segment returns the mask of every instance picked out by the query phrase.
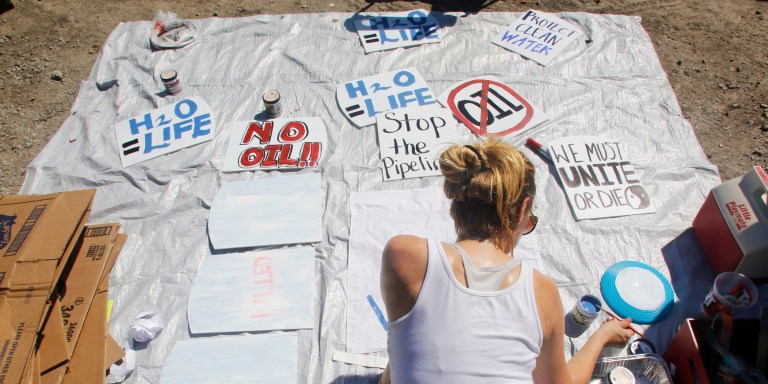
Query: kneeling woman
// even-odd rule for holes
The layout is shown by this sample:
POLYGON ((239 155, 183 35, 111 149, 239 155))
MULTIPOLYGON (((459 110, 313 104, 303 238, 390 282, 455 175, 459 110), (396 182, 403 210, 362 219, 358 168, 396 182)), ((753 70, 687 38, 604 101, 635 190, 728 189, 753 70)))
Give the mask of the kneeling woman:
POLYGON ((589 339, 584 347, 566 364, 564 352, 564 312, 557 288, 553 282, 526 263, 514 258, 513 251, 522 236, 534 230, 537 220, 531 209, 535 192, 534 167, 522 153, 505 143, 493 140, 479 144, 449 147, 440 157, 441 172, 445 178, 444 190, 451 203, 451 212, 458 234, 457 244, 450 244, 409 235, 394 236, 382 252, 381 288, 389 320, 388 347, 390 362, 380 381, 408 384, 429 383, 587 383, 603 346, 625 344, 633 333, 628 327, 630 320, 605 322, 589 339))

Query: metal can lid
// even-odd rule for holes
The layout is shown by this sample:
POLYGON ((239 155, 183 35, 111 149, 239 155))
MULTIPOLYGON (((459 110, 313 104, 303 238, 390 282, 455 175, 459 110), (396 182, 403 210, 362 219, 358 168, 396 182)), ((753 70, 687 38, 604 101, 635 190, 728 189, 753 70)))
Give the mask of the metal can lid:
POLYGON ((632 341, 629 345, 628 351, 632 355, 645 354, 656 354, 656 348, 649 340, 642 338, 632 341))
POLYGON ((618 366, 609 371, 609 380, 611 384, 635 384, 636 380, 634 374, 627 368, 622 366, 618 366))
POLYGON ((177 76, 177 72, 174 70, 165 70, 167 71, 163 71, 160 75, 161 80, 164 82, 168 82, 176 80, 177 76))
POLYGON ((263 101, 266 103, 275 103, 279 101, 280 99, 280 95, 278 91, 274 90, 270 90, 266 92, 265 92, 263 96, 263 101))

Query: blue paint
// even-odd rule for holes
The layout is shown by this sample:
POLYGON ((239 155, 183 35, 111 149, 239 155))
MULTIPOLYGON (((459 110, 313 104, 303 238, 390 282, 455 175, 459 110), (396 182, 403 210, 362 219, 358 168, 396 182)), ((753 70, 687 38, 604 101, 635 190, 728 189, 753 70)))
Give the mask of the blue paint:
POLYGON ((388 324, 386 319, 380 308, 377 304, 374 299, 371 295, 367 295, 367 299, 378 319, 385 331, 388 331, 388 324))
POLYGON ((591 315, 597 315, 601 308, 601 304, 600 300, 593 296, 588 295, 581 298, 581 305, 584 310, 591 315))

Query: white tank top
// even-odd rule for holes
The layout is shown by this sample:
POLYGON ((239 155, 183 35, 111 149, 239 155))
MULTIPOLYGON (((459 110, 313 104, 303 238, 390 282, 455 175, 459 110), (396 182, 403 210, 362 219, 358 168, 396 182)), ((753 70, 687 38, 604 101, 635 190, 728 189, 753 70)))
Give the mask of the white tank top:
POLYGON ((455 278, 440 241, 428 238, 428 260, 425 278, 419 295, 411 311, 399 319, 389 322, 388 347, 392 383, 397 384, 442 383, 532 383, 532 375, 543 339, 533 288, 533 268, 523 261, 519 279, 511 286, 502 290, 489 292, 479 291, 466 288, 455 278))

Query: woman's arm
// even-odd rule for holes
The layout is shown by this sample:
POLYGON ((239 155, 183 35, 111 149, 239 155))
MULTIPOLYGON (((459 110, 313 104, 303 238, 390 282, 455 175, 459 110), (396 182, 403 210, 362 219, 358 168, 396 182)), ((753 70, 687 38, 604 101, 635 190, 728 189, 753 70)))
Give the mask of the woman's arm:
POLYGON ((534 277, 534 291, 540 319, 542 327, 543 339, 541 350, 533 375, 534 383, 572 383, 576 384, 587 383, 591 377, 596 362, 603 348, 608 345, 623 345, 634 334, 628 327, 631 321, 627 319, 620 321, 609 321, 603 324, 589 339, 583 348, 566 364, 564 350, 564 339, 565 333, 564 313, 560 296, 556 286, 549 278, 536 271, 534 277))

